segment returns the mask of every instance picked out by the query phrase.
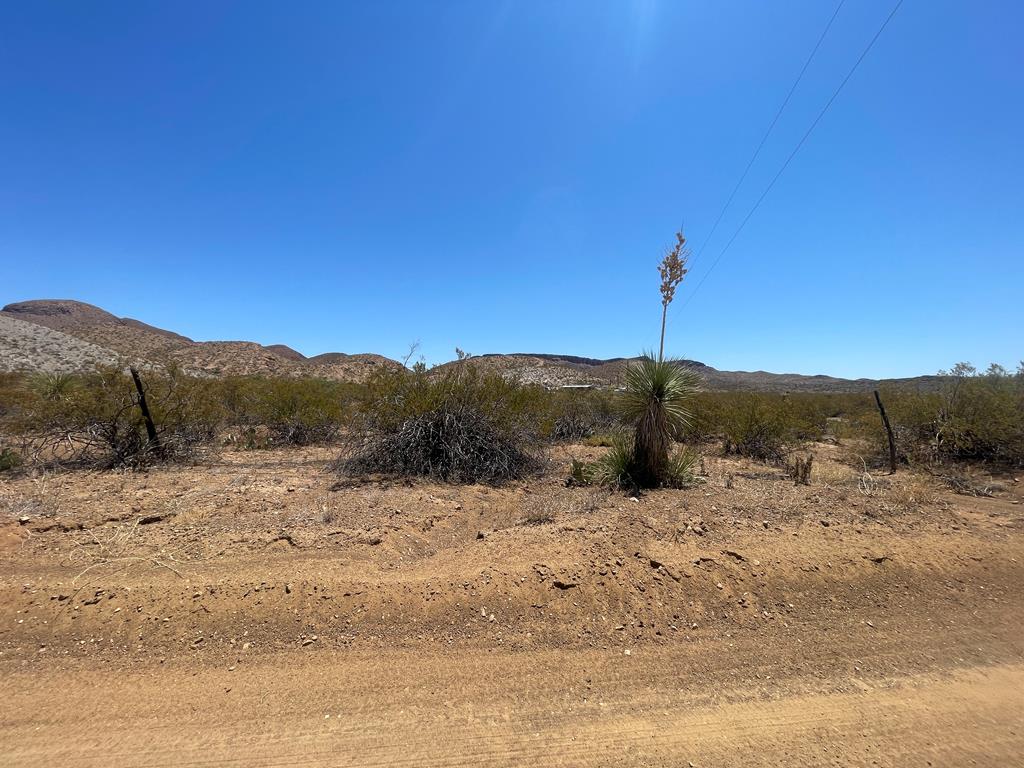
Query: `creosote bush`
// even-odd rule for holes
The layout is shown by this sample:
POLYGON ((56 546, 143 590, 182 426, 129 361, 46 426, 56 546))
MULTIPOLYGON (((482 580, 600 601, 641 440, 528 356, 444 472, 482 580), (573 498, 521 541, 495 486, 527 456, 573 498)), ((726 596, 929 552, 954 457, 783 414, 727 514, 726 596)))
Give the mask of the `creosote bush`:
POLYGON ((284 445, 328 444, 336 441, 351 412, 360 389, 358 385, 319 379, 301 379, 238 377, 216 383, 216 394, 225 411, 225 426, 233 430, 233 441, 245 448, 267 448, 284 445))
POLYGON ((220 415, 209 392, 210 383, 184 376, 172 367, 162 371, 148 370, 142 372, 147 401, 156 427, 156 442, 149 439, 139 406, 137 391, 131 377, 118 369, 108 368, 86 376, 41 375, 28 378, 24 383, 17 409, 7 416, 7 429, 23 436, 24 454, 35 464, 66 464, 102 468, 143 468, 159 462, 188 460, 194 457, 199 448, 213 441, 220 415))
POLYGON ((545 405, 542 389, 515 384, 495 374, 483 374, 468 360, 458 365, 434 371, 382 372, 368 385, 348 437, 348 445, 335 467, 344 474, 382 474, 399 477, 427 477, 445 482, 500 484, 535 473, 541 466, 536 425, 545 405))

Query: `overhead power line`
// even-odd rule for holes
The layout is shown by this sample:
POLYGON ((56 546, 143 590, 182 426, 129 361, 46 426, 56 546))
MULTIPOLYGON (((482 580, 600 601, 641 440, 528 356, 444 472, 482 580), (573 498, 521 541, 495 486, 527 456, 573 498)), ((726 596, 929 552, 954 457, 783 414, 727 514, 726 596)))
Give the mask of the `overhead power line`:
POLYGON ((868 43, 852 67, 837 87, 784 162, 747 214, 697 285, 676 312, 681 311, 693 298, 729 249, 791 162, 863 61, 901 6, 904 0, 897 0, 892 9, 868 43))
POLYGON ((845 0, 840 0, 835 10, 831 16, 785 97, 767 128, 751 157, 720 211, 704 241, 693 258, 694 262, 698 259, 713 237, 721 221, 743 183, 769 137, 814 58, 844 4, 845 0))

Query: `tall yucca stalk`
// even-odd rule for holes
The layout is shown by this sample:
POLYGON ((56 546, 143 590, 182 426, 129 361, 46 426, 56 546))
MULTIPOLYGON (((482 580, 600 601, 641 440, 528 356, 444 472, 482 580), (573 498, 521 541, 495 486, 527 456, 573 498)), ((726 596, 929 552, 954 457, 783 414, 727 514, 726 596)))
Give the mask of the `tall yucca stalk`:
POLYGON ((696 373, 673 360, 664 360, 664 347, 667 313, 677 288, 686 275, 689 252, 686 248, 686 239, 681 230, 675 234, 676 242, 667 252, 659 265, 662 310, 661 331, 658 355, 646 354, 626 368, 626 386, 622 406, 624 416, 636 422, 633 450, 633 473, 635 482, 647 487, 655 487, 664 483, 668 475, 669 455, 673 432, 685 424, 690 416, 686 405, 697 389, 700 379, 696 373))
POLYGON ((676 244, 666 254, 659 266, 659 272, 661 279, 660 289, 663 309, 661 327, 658 361, 664 361, 664 342, 668 307, 674 299, 675 291, 689 270, 686 265, 689 257, 689 250, 685 248, 686 240, 681 230, 676 233, 676 244))
POLYGON ((700 375, 674 360, 654 359, 652 355, 646 354, 638 360, 628 365, 625 372, 626 386, 621 401, 623 416, 636 424, 633 449, 634 479, 640 486, 653 487, 661 485, 666 478, 673 432, 688 423, 690 415, 688 404, 700 385, 700 375))

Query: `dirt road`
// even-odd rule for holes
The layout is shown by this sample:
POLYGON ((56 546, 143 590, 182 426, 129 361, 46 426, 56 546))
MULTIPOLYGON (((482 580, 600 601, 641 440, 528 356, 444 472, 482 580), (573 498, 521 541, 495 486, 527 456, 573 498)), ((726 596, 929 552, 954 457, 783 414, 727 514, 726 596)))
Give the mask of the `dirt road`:
MULTIPOLYGON (((759 670, 781 670, 781 678, 702 675, 708 649, 696 647, 656 652, 639 649, 630 655, 602 653, 495 654, 486 652, 433 656, 428 652, 288 655, 229 670, 167 665, 107 672, 78 670, 54 675, 6 669, 0 714, 5 765, 120 766, 368 766, 677 765, 718 766, 777 765, 907 766, 1020 765, 1024 754, 1024 665, 1010 664, 959 667, 950 671, 879 677, 854 670, 822 678, 792 673, 763 659, 759 670)), ((870 668, 877 659, 857 659, 870 668)))
POLYGON ((696 491, 653 493, 639 500, 563 488, 557 479, 513 489, 376 486, 334 488, 305 453, 269 459, 240 453, 212 467, 123 476, 84 474, 12 482, 0 489, 20 514, 0 527, 0 766, 822 766, 1024 766, 1024 506, 1016 483, 999 499, 964 498, 921 487, 911 476, 869 492, 837 473, 805 489, 753 467, 712 464, 708 482, 696 491))

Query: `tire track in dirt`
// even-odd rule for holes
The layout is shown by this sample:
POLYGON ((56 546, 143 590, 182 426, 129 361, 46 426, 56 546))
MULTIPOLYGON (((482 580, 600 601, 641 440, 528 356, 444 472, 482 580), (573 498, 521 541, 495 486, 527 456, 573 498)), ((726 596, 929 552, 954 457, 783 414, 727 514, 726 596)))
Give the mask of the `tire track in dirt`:
MULTIPOLYGON (((1024 749, 1024 665, 1011 664, 878 680, 854 692, 809 691, 810 680, 789 680, 784 694, 768 700, 751 699, 748 688, 717 692, 724 703, 700 703, 708 690, 673 687, 669 674, 660 690, 640 691, 634 702, 631 680, 619 678, 608 692, 612 703, 565 707, 560 674, 509 676, 502 697, 474 697, 478 675, 495 673, 494 659, 476 655, 451 666, 440 687, 420 688, 415 656, 389 658, 393 672, 380 688, 384 696, 323 718, 331 679, 348 680, 360 674, 360 664, 348 665, 342 658, 323 665, 321 682, 310 685, 308 676, 262 670, 263 682, 253 681, 252 694, 264 693, 263 705, 249 696, 235 698, 232 705, 197 695, 195 680, 182 679, 175 670, 149 670, 120 680, 116 704, 100 684, 73 697, 77 709, 93 699, 100 711, 83 719, 61 709, 59 691, 65 681, 51 677, 38 681, 41 691, 55 694, 39 714, 12 718, 10 697, 2 704, 4 764, 14 766, 55 765, 198 766, 517 766, 535 763, 557 766, 652 765, 919 765, 1013 765, 1024 749), (135 719, 126 689, 145 699, 146 718, 135 719)), ((380 675, 382 667, 370 662, 364 671, 380 675)), ((616 664, 616 658, 607 657, 588 664, 616 664)), ((230 677, 220 670, 212 675, 218 683, 230 677)), ((431 660, 425 660, 429 679, 435 674, 431 660)), ((559 662, 550 656, 544 666, 559 662)))

